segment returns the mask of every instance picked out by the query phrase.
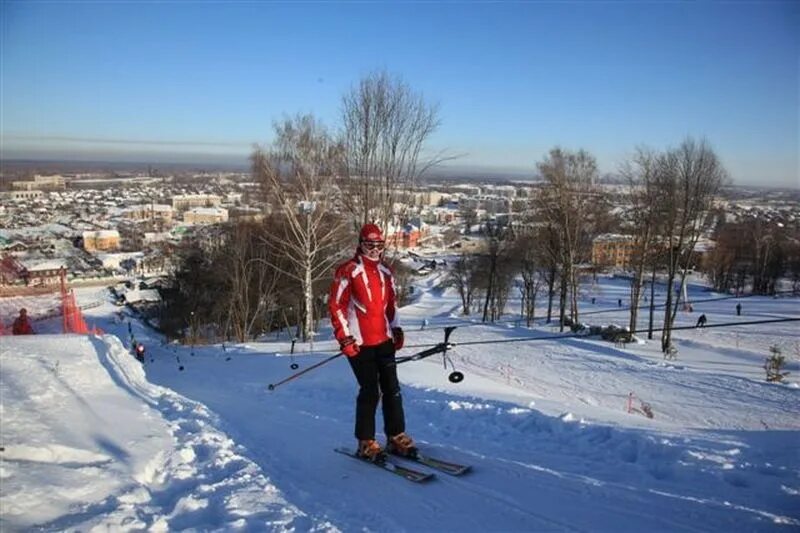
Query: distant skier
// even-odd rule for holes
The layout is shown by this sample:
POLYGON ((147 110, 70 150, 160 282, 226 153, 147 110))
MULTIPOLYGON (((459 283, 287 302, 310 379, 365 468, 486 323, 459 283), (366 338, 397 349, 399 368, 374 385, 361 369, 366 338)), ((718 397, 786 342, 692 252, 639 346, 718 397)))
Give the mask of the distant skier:
POLYGON ((736 308, 736 312, 737 316, 741 316, 741 313, 742 307, 741 303, 737 303, 736 308))
POLYGON ((385 242, 381 229, 373 224, 365 224, 361 230, 355 256, 337 268, 331 288, 328 306, 335 337, 339 341, 341 350, 346 356, 359 385, 356 407, 355 435, 358 440, 358 456, 373 461, 381 461, 386 453, 375 438, 375 418, 378 401, 382 400, 384 431, 387 437, 387 451, 402 455, 413 455, 416 451, 414 441, 405 432, 405 419, 395 360, 395 352, 403 347, 404 332, 397 324, 394 273, 382 260, 385 242))
POLYGON ((143 344, 139 343, 136 345, 135 352, 135 357, 140 363, 144 363, 145 352, 145 348, 143 344))
POLYGON ((696 326, 697 328, 701 328, 705 326, 707 322, 707 318, 705 314, 701 314, 701 315, 698 319, 696 326))
POLYGON ((14 320, 12 327, 12 331, 13 335, 30 335, 35 333, 31 325, 25 308, 21 308, 19 312, 19 316, 14 320))

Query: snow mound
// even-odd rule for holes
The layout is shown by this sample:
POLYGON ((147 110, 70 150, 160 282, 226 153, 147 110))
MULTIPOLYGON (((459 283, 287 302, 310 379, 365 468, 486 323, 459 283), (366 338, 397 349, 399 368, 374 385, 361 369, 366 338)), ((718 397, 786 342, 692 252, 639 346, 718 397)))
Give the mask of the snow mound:
POLYGON ((272 530, 304 530, 321 527, 288 502, 264 474, 218 426, 217 418, 205 407, 163 387, 148 383, 141 365, 126 351, 117 337, 43 336, 4 339, 2 356, 2 469, 2 529, 17 530, 39 527, 47 529, 149 529, 156 530, 265 528, 272 530))

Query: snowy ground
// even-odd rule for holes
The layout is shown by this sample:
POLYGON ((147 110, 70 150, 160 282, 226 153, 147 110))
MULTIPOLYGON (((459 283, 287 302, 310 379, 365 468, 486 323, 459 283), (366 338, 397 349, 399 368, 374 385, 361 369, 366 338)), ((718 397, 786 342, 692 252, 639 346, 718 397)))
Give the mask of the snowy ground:
MULTIPOLYGON (((0 530, 109 530, 482 531, 796 531, 800 525, 800 379, 798 322, 678 332, 679 359, 665 364, 656 341, 619 347, 597 340, 577 339, 477 344, 471 342, 554 335, 552 327, 481 326, 457 318, 458 299, 436 287, 436 274, 418 285, 421 296, 402 312, 408 345, 423 346, 441 341, 443 324, 463 324, 453 335, 453 363, 467 378, 460 384, 449 383, 440 356, 399 367, 410 433, 431 453, 474 465, 471 474, 456 478, 442 474, 422 487, 331 452, 336 445, 351 445, 355 384, 346 361, 336 360, 270 392, 266 388, 291 373, 291 361, 304 368, 336 352, 328 330, 322 331, 312 354, 289 356, 286 339, 241 345, 188 347, 167 345, 135 319, 119 320, 105 293, 92 288, 77 291, 82 305, 102 304, 86 310, 87 322, 107 332, 101 337, 47 335, 58 330, 58 319, 39 321, 34 338, 1 337, 0 430, 0 530), (762 365, 770 344, 779 344, 791 361, 787 384, 766 384, 762 365), (128 354, 129 329, 149 348, 144 368, 128 354), (626 410, 630 393, 637 408, 644 401, 652 406, 653 419, 626 410)), ((800 316, 800 299, 743 298, 743 316, 735 317, 736 299, 694 304, 694 313, 680 313, 680 324, 693 324, 701 312, 713 323, 800 316)), ((587 291, 583 320, 592 324, 625 323, 625 311, 615 308, 626 287, 623 280, 605 279, 587 291)), ((716 296, 694 286, 690 295, 694 301, 716 296)))

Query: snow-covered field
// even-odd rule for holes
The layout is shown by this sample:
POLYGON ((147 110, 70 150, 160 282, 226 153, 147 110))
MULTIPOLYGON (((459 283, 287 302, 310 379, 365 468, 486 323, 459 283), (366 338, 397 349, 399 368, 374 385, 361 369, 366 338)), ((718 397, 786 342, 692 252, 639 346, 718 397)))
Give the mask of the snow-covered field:
MULTIPOLYGON (((542 324, 528 330, 511 322, 488 327, 459 319, 456 296, 437 288, 434 275, 418 284, 420 296, 402 312, 407 345, 422 347, 442 341, 442 324, 462 324, 450 338, 458 345, 449 355, 466 380, 452 384, 439 356, 399 366, 409 431, 429 453, 473 465, 473 471, 459 478, 440 474, 429 484, 417 485, 332 452, 333 447, 352 444, 355 381, 346 362, 340 358, 270 392, 266 387, 291 374, 292 361, 305 368, 337 352, 327 329, 321 332, 311 354, 290 355, 286 338, 239 345, 188 347, 163 345, 158 336, 130 316, 119 322, 116 309, 98 289, 77 290, 81 304, 103 303, 85 310, 87 321, 107 332, 97 337, 57 335, 59 319, 35 323, 40 334, 32 337, 0 337, 0 528, 4 531, 43 530, 454 531, 795 531, 800 528, 800 332, 797 322, 678 331, 678 359, 665 363, 656 341, 619 347, 597 340, 571 339, 475 344, 468 343, 554 335, 555 329, 542 324), (762 365, 771 344, 779 344, 790 361, 786 384, 765 383, 762 365), (128 353, 129 328, 149 349, 144 367, 128 353), (650 404, 654 418, 626 410, 631 393, 634 407, 650 404)), ((798 298, 752 298, 695 303, 693 313, 680 313, 678 323, 692 326, 701 312, 713 324, 800 316, 798 298), (735 316, 736 301, 743 304, 743 316, 735 316)), ((617 298, 625 298, 625 281, 605 278, 586 292, 584 322, 626 324, 625 311, 617 309, 617 298)), ((694 285, 690 296, 696 301, 716 296, 694 285)))

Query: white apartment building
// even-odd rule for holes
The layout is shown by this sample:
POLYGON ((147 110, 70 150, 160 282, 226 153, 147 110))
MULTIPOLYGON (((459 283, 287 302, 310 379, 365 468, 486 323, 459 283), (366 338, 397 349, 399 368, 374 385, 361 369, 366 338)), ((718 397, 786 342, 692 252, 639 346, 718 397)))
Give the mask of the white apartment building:
POLYGON ((41 198, 45 195, 42 190, 36 190, 30 189, 32 190, 18 190, 0 193, 0 198, 15 201, 31 200, 41 198))
POLYGON ((185 212, 183 218, 183 222, 190 224, 210 224, 223 223, 228 221, 228 210, 220 207, 195 207, 185 212))
POLYGON ((413 202, 415 206, 438 206, 441 201, 450 199, 450 195, 435 191, 430 190, 428 191, 421 191, 413 193, 413 202))
POLYGON ((221 200, 220 196, 211 194, 195 194, 191 195, 177 195, 172 198, 172 207, 176 210, 181 211, 198 207, 216 207, 221 204, 221 200))
POLYGON ((33 180, 17 181, 12 182, 12 189, 27 191, 38 190, 64 190, 66 187, 66 181, 64 177, 60 175, 45 176, 39 175, 35 175, 33 180))
POLYGON ((157 219, 167 223, 171 222, 173 220, 174 210, 172 206, 164 204, 144 204, 140 205, 132 206, 125 210, 124 215, 127 218, 135 220, 155 220, 157 219))

